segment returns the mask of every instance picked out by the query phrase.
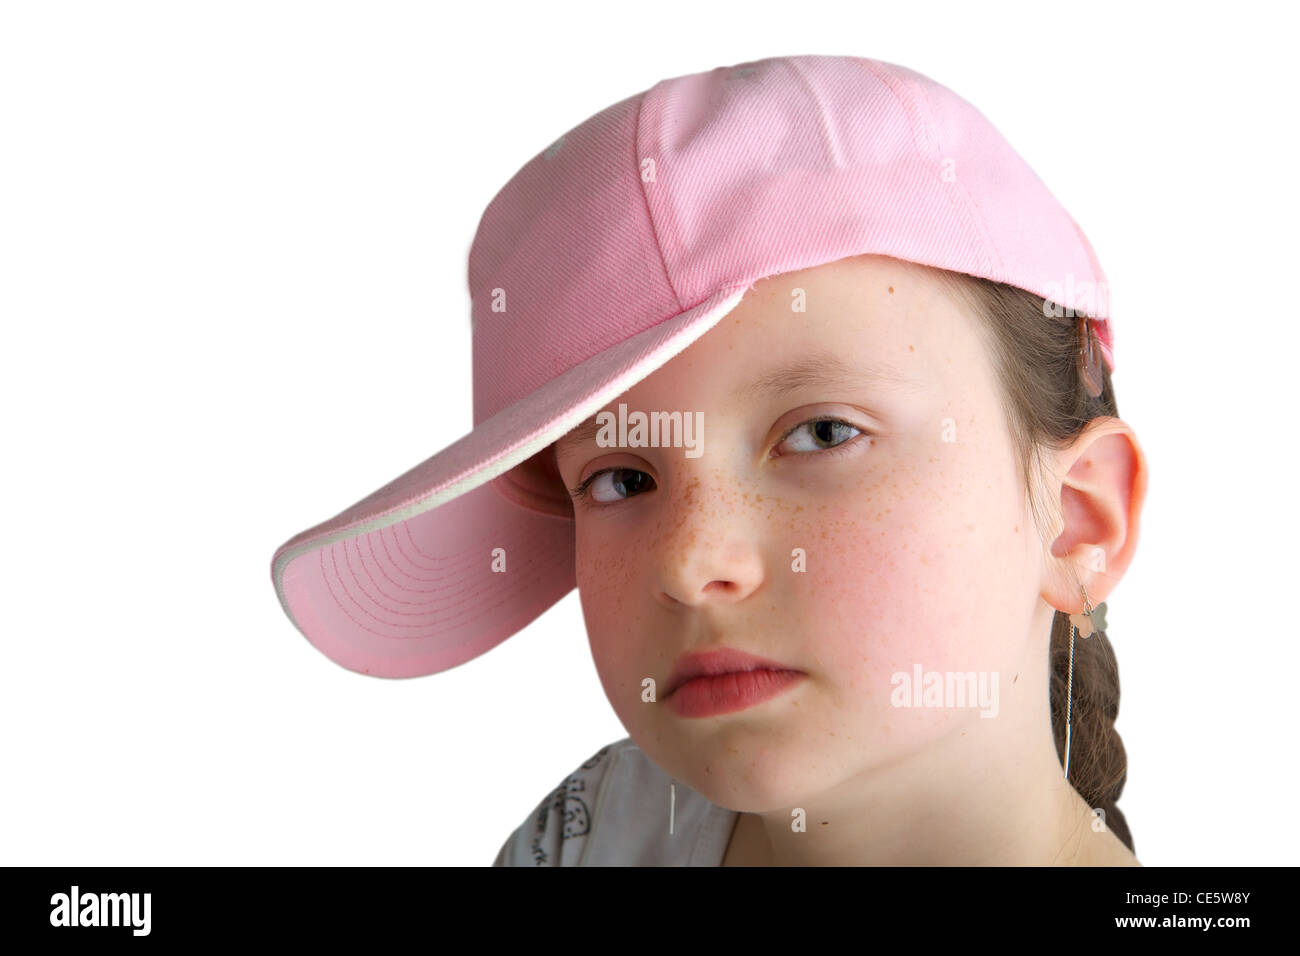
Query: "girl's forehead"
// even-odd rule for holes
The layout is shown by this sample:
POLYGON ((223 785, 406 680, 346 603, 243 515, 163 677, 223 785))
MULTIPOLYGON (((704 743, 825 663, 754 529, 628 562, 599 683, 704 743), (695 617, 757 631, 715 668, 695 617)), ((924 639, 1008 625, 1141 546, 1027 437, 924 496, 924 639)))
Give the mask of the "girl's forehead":
POLYGON ((931 386, 941 379, 944 365, 968 365, 980 344, 969 317, 958 314, 965 308, 930 287, 923 290, 882 287, 878 293, 857 289, 831 294, 812 284, 789 283, 790 296, 766 291, 742 303, 672 360, 628 390, 627 395, 656 399, 666 393, 707 394, 718 400, 747 401, 775 398, 820 387, 832 390, 851 384, 877 391, 903 391, 931 386))

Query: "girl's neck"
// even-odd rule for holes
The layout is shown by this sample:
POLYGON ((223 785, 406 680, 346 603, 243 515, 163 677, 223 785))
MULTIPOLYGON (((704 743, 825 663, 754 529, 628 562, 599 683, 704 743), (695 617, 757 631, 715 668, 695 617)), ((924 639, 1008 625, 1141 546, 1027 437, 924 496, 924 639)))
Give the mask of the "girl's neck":
POLYGON ((1140 865, 1125 845, 1101 823, 1075 789, 1067 783, 1049 733, 1029 735, 1040 744, 1031 756, 1020 750, 1026 737, 993 733, 974 750, 965 734, 955 734, 901 763, 873 771, 868 779, 849 779, 806 807, 807 832, 793 832, 788 809, 767 814, 742 813, 737 817, 722 866, 765 865, 1140 865))

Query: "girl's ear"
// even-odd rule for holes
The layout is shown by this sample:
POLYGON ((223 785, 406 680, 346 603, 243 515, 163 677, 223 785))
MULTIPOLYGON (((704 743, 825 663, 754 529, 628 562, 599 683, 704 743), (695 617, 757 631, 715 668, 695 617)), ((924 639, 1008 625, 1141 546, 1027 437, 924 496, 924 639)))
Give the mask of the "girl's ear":
POLYGON ((1141 515, 1148 485, 1148 468, 1145 455, 1131 427, 1116 417, 1104 416, 1093 419, 1072 445, 1058 453, 1057 466, 1064 473, 1059 486, 1062 528, 1049 553, 1058 560, 1047 575, 1042 596, 1046 602, 1057 609, 1074 611, 1080 608, 1079 582, 1083 584, 1094 607, 1104 602, 1127 570, 1136 552, 1141 515))

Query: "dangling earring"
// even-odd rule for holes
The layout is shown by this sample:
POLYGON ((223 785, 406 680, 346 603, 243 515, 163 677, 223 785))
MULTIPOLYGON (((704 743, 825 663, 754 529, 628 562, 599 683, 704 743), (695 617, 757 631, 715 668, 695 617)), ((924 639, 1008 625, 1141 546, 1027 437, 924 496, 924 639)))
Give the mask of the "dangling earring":
POLYGON ((670 826, 669 830, 670 836, 674 831, 675 793, 675 778, 670 783, 670 826))
POLYGON ((1105 611, 1107 606, 1104 602, 1095 608, 1091 605, 1085 590, 1081 584, 1084 603, 1083 612, 1069 615, 1071 629, 1067 691, 1067 721, 1064 763, 1065 776, 1068 781, 1071 734, 1072 684, 1074 637, 1076 628, 1086 640, 1092 633, 1106 631, 1105 611))

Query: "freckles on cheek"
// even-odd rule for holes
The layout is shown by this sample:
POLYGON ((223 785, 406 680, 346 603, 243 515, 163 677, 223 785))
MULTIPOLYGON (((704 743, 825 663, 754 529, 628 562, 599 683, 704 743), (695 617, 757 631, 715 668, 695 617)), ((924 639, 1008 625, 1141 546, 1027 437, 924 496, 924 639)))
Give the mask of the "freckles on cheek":
POLYGON ((638 622, 631 618, 640 613, 639 605, 629 600, 635 577, 639 572, 635 560, 635 546, 613 541, 608 537, 584 531, 580 522, 575 553, 575 575, 588 632, 596 649, 599 641, 612 639, 615 634, 626 631, 638 622))
POLYGON ((645 609, 630 597, 634 582, 635 568, 628 556, 635 553, 627 548, 583 539, 580 535, 575 569, 580 601, 594 666, 607 698, 617 714, 626 721, 641 703, 642 679, 649 677, 656 681, 658 694, 662 694, 670 663, 664 663, 662 654, 644 645, 650 630, 645 609))

